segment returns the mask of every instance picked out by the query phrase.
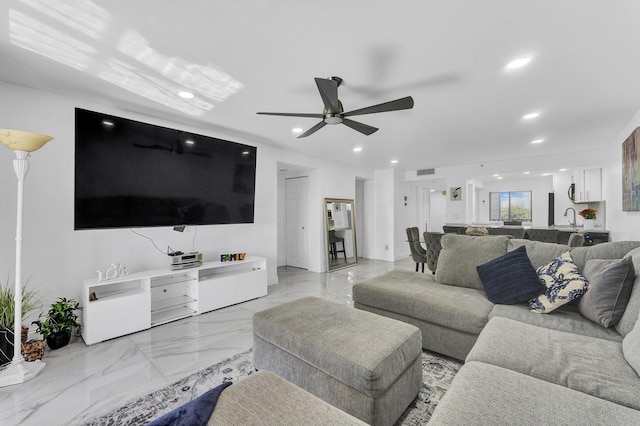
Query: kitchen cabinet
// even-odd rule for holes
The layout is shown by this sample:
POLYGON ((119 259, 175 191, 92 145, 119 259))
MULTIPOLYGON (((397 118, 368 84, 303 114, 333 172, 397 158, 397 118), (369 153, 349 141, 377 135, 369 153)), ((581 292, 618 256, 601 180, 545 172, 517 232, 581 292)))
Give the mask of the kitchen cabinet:
POLYGON ((602 189, 601 168, 594 168, 592 169, 578 169, 575 171, 574 178, 575 190, 574 203, 582 203, 597 202, 602 200, 602 189))

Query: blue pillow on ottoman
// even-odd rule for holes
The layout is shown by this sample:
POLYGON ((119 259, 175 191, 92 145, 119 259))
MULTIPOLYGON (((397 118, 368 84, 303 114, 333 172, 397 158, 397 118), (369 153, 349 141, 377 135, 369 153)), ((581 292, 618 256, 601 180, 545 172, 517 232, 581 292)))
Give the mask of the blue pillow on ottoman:
POLYGON ((492 302, 498 304, 514 304, 527 301, 545 292, 546 287, 539 278, 527 255, 525 245, 520 247, 484 264, 477 267, 478 273, 488 299, 492 302))

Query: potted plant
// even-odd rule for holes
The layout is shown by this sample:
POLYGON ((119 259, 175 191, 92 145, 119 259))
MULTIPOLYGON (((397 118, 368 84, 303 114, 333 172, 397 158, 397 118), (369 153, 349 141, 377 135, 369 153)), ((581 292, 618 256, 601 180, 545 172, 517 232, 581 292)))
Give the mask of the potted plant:
POLYGON ((583 225, 584 229, 593 229, 596 217, 596 215, 597 209, 593 208, 586 208, 577 213, 583 218, 583 225))
MULTIPOLYGON (((13 285, 0 283, 0 365, 9 362, 13 358, 14 350, 14 330, 15 302, 13 285)), ((40 308, 41 304, 39 296, 36 291, 30 290, 25 283, 22 290, 22 319, 30 312, 40 308)), ((24 335, 22 341, 26 340, 24 335)), ((23 332, 25 328, 29 329, 23 326, 23 332)))
POLYGON ((44 321, 39 320, 31 322, 37 326, 36 331, 42 335, 51 349, 57 349, 66 346, 69 342, 72 331, 75 327, 80 327, 81 325, 78 321, 78 316, 75 312, 82 310, 78 302, 72 299, 59 298, 51 307, 46 315, 41 314, 40 318, 45 317, 44 321))

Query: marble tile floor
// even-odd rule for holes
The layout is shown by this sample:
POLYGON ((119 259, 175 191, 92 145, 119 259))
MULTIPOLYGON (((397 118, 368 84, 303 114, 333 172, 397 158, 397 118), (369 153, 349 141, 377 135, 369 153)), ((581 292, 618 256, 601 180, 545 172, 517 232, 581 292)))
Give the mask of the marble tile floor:
POLYGON ((252 317, 255 312, 306 296, 315 296, 350 305, 352 287, 354 283, 380 275, 392 269, 415 271, 415 264, 409 259, 393 262, 360 259, 358 265, 328 273, 315 273, 300 269, 283 267, 278 269, 279 284, 269 286, 267 296, 223 309, 166 324, 144 331, 88 346, 78 337, 74 337, 68 347, 55 351, 47 350, 43 359, 47 366, 37 377, 23 384, 0 388, 0 425, 78 425, 97 414, 116 408, 131 399, 150 392, 252 347, 252 317))

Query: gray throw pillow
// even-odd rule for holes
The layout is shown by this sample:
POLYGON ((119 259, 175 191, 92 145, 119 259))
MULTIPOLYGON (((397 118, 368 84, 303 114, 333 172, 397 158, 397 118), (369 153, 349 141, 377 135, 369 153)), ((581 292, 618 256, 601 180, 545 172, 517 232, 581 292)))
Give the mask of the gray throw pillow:
POLYGON ((613 326, 621 319, 630 297, 635 275, 635 271, 631 257, 621 259, 610 260, 606 259, 591 259, 586 262, 583 274, 590 284, 588 290, 578 302, 579 311, 585 317, 605 327, 613 326))

